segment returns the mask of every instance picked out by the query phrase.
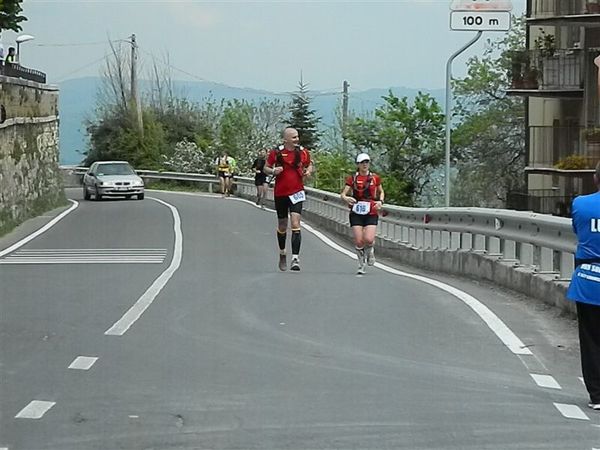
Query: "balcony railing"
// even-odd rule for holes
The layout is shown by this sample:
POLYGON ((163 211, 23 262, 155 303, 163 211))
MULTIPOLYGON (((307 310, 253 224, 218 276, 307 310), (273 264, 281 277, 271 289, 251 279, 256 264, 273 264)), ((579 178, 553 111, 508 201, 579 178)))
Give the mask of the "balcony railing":
POLYGON ((561 17, 568 16, 575 16, 589 14, 600 14, 600 5, 597 1, 575 0, 533 0, 532 5, 531 16, 535 18, 561 17))
POLYGON ((29 80, 43 84, 47 83, 46 82, 46 74, 40 71, 24 67, 18 64, 0 64, 0 75, 4 75, 9 77, 20 78, 29 80))
POLYGON ((584 51, 577 49, 561 49, 552 51, 544 50, 534 50, 515 52, 512 57, 511 74, 511 90, 556 91, 572 91, 577 92, 582 91, 584 80, 583 59, 584 51))

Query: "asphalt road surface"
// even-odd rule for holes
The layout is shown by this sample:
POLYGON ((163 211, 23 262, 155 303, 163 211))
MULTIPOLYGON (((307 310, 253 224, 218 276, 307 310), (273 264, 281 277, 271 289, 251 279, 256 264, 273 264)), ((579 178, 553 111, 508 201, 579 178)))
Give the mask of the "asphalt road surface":
POLYGON ((274 214, 239 200, 205 196, 148 192, 145 201, 128 200, 82 201, 78 190, 68 192, 79 205, 46 231, 8 254, 1 251, 52 218, 38 218, 0 242, 0 449, 18 450, 157 449, 557 449, 600 449, 600 414, 586 408, 587 397, 581 379, 574 321, 520 297, 485 284, 399 267, 386 260, 379 263, 446 283, 472 296, 507 326, 522 343, 522 352, 515 351, 464 300, 436 286, 374 267, 364 276, 355 276, 356 261, 304 230, 300 272, 278 272, 274 214))

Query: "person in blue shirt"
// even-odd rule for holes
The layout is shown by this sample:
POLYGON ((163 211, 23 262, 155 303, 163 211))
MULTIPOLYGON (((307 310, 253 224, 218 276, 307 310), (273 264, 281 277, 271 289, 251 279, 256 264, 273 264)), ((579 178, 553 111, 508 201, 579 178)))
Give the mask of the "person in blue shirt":
POLYGON ((581 361, 583 378, 590 397, 589 407, 600 412, 600 163, 597 164, 594 176, 594 183, 598 188, 598 192, 588 195, 583 195, 574 199, 572 205, 572 225, 578 241, 575 257, 575 268, 567 294, 568 299, 576 302, 578 321, 581 361))

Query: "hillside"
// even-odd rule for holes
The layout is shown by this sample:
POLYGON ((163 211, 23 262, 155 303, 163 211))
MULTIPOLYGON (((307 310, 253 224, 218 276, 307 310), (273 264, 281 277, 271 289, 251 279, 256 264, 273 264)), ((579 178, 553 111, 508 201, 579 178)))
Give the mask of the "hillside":
MULTIPOLYGON (((93 115, 100 78, 94 77, 87 77, 64 81, 59 85, 60 89, 59 105, 60 113, 60 163, 69 165, 79 163, 83 158, 87 143, 85 132, 85 119, 93 115)), ((275 93, 248 88, 238 88, 216 83, 201 82, 175 81, 174 85, 175 93, 179 96, 184 96, 193 102, 202 102, 209 98, 219 101, 237 98, 241 100, 256 101, 263 99, 286 98, 275 93)), ((356 92, 350 91, 349 102, 349 109, 359 115, 372 111, 378 106, 382 104, 382 96, 386 95, 389 89, 383 88, 356 92)), ((325 126, 333 124, 335 119, 335 111, 341 101, 341 94, 328 94, 315 96, 312 102, 312 107, 322 119, 325 126)), ((400 87, 391 88, 396 96, 414 98, 419 90, 400 87)), ((436 90, 428 90, 424 89, 421 91, 429 93, 442 105, 444 100, 444 91, 440 89, 436 90)))

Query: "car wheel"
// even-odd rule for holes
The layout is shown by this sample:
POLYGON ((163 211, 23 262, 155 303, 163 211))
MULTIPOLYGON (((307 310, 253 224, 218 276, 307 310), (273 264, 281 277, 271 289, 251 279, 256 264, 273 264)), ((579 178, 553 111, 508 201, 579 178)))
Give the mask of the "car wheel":
POLYGON ((102 196, 103 195, 99 194, 98 188, 96 186, 95 199, 97 201, 98 201, 102 200, 102 196))
POLYGON ((139 194, 137 196, 138 200, 143 200, 144 198, 144 193, 139 194))
POLYGON ((91 198, 91 196, 87 188, 88 187, 84 185, 83 188, 83 196, 84 200, 90 200, 91 198))

